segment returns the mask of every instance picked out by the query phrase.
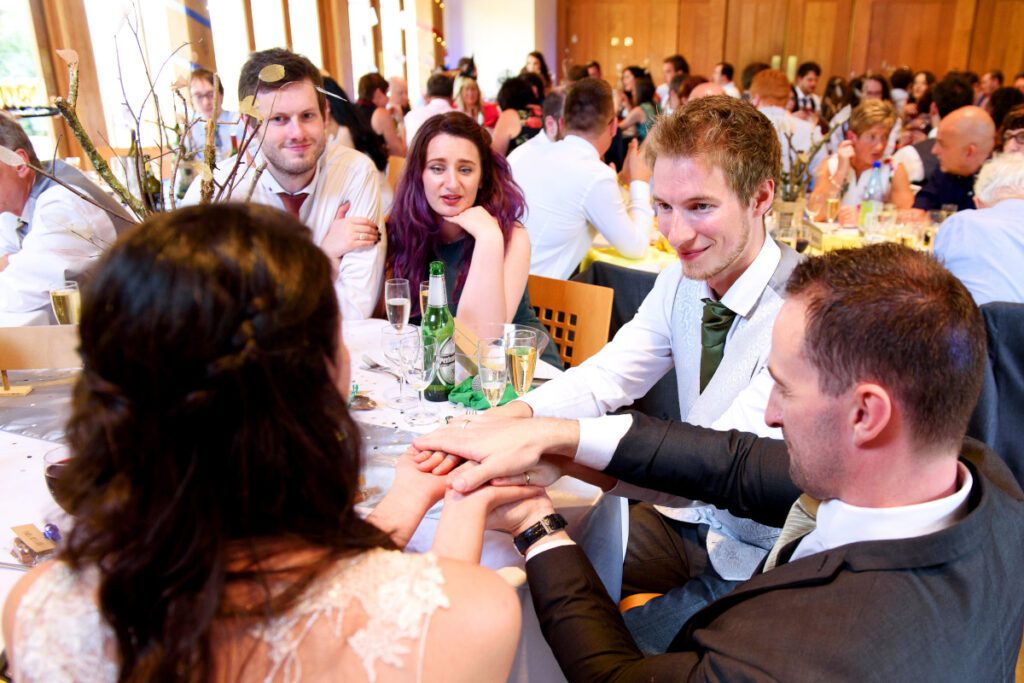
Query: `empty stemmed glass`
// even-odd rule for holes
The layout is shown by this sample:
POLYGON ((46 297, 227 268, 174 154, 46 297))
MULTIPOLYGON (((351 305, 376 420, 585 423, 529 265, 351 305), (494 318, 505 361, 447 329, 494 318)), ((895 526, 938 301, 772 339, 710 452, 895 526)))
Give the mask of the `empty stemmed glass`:
POLYGON ((392 405, 399 408, 407 407, 416 404, 416 397, 404 394, 405 378, 403 370, 403 357, 401 351, 401 346, 404 341, 419 337, 420 331, 414 326, 405 325, 402 330, 396 330, 391 327, 382 328, 381 339, 382 348, 385 357, 398 374, 399 389, 397 395, 393 393, 385 395, 392 405))
POLYGON ((386 280, 384 291, 387 318, 389 322, 396 331, 402 331, 409 321, 411 304, 409 284, 408 279, 400 278, 386 280))
POLYGON ((505 343, 503 337, 494 337, 492 338, 481 338, 477 345, 477 356, 478 374, 480 379, 481 389, 490 407, 493 408, 497 406, 503 396, 506 384, 506 368, 505 343))
POLYGON ((419 399, 418 408, 403 413, 409 423, 415 425, 421 425, 430 424, 436 421, 434 414, 426 409, 424 402, 424 391, 433 381, 437 367, 437 342, 432 338, 426 338, 418 334, 413 338, 404 339, 401 345, 403 375, 418 393, 419 399))

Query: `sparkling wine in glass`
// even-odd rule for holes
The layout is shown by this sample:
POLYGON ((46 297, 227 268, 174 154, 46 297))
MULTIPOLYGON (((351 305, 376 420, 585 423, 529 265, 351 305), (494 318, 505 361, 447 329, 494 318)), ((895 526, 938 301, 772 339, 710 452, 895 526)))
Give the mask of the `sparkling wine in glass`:
POLYGON ((410 313, 410 293, 408 280, 403 278, 388 279, 385 284, 385 300, 387 319, 395 330, 400 331, 408 324, 410 313))
POLYGON ((79 323, 81 308, 81 301, 78 283, 73 281, 66 281, 51 285, 49 291, 52 308, 58 324, 63 325, 73 325, 79 323))
POLYGON ((827 221, 830 225, 834 225, 838 216, 840 205, 840 199, 837 197, 829 197, 826 201, 826 213, 827 221))
POLYGON ((427 409, 424 403, 424 390, 432 383, 437 367, 437 345, 435 339, 417 334, 416 337, 403 340, 401 347, 403 375, 412 387, 418 392, 419 398, 418 407, 406 412, 405 416, 410 424, 417 425, 431 424, 436 421, 435 415, 427 409))
POLYGON ((399 388, 397 394, 393 393, 385 396, 393 406, 401 409, 416 404, 415 396, 404 394, 405 380, 403 370, 403 357, 401 351, 401 346, 405 341, 419 336, 419 330, 413 326, 407 325, 401 330, 397 330, 391 327, 382 328, 381 343, 385 358, 398 373, 399 388))
POLYGON ((429 280, 427 281, 422 281, 419 286, 420 314, 421 316, 425 314, 428 305, 429 289, 429 280))
POLYGON ((506 359, 504 339, 500 337, 480 338, 477 347, 477 362, 482 392, 491 408, 496 407, 504 394, 506 383, 506 359))
POLYGON ((507 376, 517 396, 521 397, 528 391, 532 382, 537 356, 537 347, 536 332, 531 330, 516 329, 505 335, 507 370, 507 376))

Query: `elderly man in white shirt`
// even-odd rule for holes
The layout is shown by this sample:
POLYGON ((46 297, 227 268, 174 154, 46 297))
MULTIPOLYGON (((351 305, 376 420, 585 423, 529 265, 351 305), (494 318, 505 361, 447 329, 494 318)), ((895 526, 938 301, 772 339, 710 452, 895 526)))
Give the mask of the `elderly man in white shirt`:
MULTIPOLYGON (((663 270, 635 316, 600 353, 528 394, 483 416, 577 418, 581 446, 611 452, 628 429, 628 420, 604 414, 633 402, 674 366, 681 415, 692 424, 723 429, 733 428, 779 439, 779 431, 766 425, 763 418, 773 384, 767 365, 772 326, 782 305, 785 282, 800 258, 792 249, 767 238, 763 218, 773 202, 780 163, 780 147, 770 122, 749 103, 723 94, 693 100, 654 127, 646 142, 647 159, 653 160, 654 201, 661 231, 678 254, 679 262, 663 270)), ((704 503, 663 496, 620 483, 613 492, 626 497, 671 504, 656 511, 650 504, 636 505, 630 509, 630 536, 622 583, 626 593, 658 592, 666 594, 624 614, 628 626, 646 653, 663 652, 688 615, 750 576, 771 547, 778 532, 704 503), (685 545, 690 568, 676 566, 681 560, 672 550, 685 545)), ((565 107, 569 114, 572 91, 565 107)))
MULTIPOLYGON (((386 242, 381 212, 380 177, 369 158, 353 149, 338 145, 326 146, 325 97, 316 90, 323 84, 319 72, 306 57, 279 48, 253 53, 242 69, 239 85, 240 100, 255 94, 262 122, 241 169, 221 199, 248 200, 289 211, 312 230, 312 240, 335 261, 337 272, 335 286, 343 319, 370 318, 376 304, 383 276, 386 242), (257 79, 261 69, 274 63, 283 66, 286 76, 270 85, 257 79), (253 175, 265 162, 266 168, 253 186, 253 175)), ((184 205, 200 203, 201 179, 194 181, 183 201, 184 205)), ((219 166, 213 180, 223 185, 235 163, 233 158, 219 166)))
POLYGON ((565 280, 572 275, 599 232, 616 248, 627 257, 639 258, 646 254, 653 221, 648 181, 650 172, 638 157, 635 142, 631 146, 621 178, 601 160, 615 134, 617 127, 611 88, 603 80, 587 78, 574 83, 567 92, 564 107, 564 139, 517 158, 511 164, 514 178, 523 190, 527 206, 527 214, 523 222, 530 236, 531 248, 530 274, 565 280), (628 205, 623 202, 619 179, 630 185, 628 205))
POLYGON ((425 121, 433 116, 455 110, 452 101, 454 82, 452 78, 442 72, 431 75, 427 82, 426 96, 427 102, 422 106, 411 109, 404 117, 406 142, 410 149, 416 133, 425 121))
POLYGON ((87 179, 82 173, 61 161, 41 163, 20 123, 0 112, 0 145, 12 151, 23 162, 17 166, 0 161, 0 306, 0 326, 14 326, 55 322, 50 309, 49 287, 87 269, 102 250, 116 240, 117 232, 135 224, 120 204, 87 179), (58 178, 59 183, 31 168, 38 168, 58 178))

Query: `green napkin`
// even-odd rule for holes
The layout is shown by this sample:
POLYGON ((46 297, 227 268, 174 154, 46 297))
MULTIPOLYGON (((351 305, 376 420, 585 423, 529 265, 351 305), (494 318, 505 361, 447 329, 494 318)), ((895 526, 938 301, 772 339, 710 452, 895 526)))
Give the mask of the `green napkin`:
MULTIPOLYGON (((449 395, 449 400, 454 403, 458 403, 477 410, 485 410, 491 408, 482 391, 472 391, 472 384, 473 377, 469 377, 461 383, 452 389, 449 395)), ((504 393, 498 405, 503 405, 517 397, 510 383, 506 384, 504 393)))

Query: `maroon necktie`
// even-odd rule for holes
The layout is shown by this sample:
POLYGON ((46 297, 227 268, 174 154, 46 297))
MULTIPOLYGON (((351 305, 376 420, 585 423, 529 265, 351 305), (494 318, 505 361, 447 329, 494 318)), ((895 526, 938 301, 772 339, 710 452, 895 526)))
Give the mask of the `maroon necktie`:
POLYGON ((291 194, 284 192, 279 192, 278 195, 282 201, 286 210, 297 219, 299 218, 299 211, 306 198, 308 197, 308 193, 301 193, 291 194))

